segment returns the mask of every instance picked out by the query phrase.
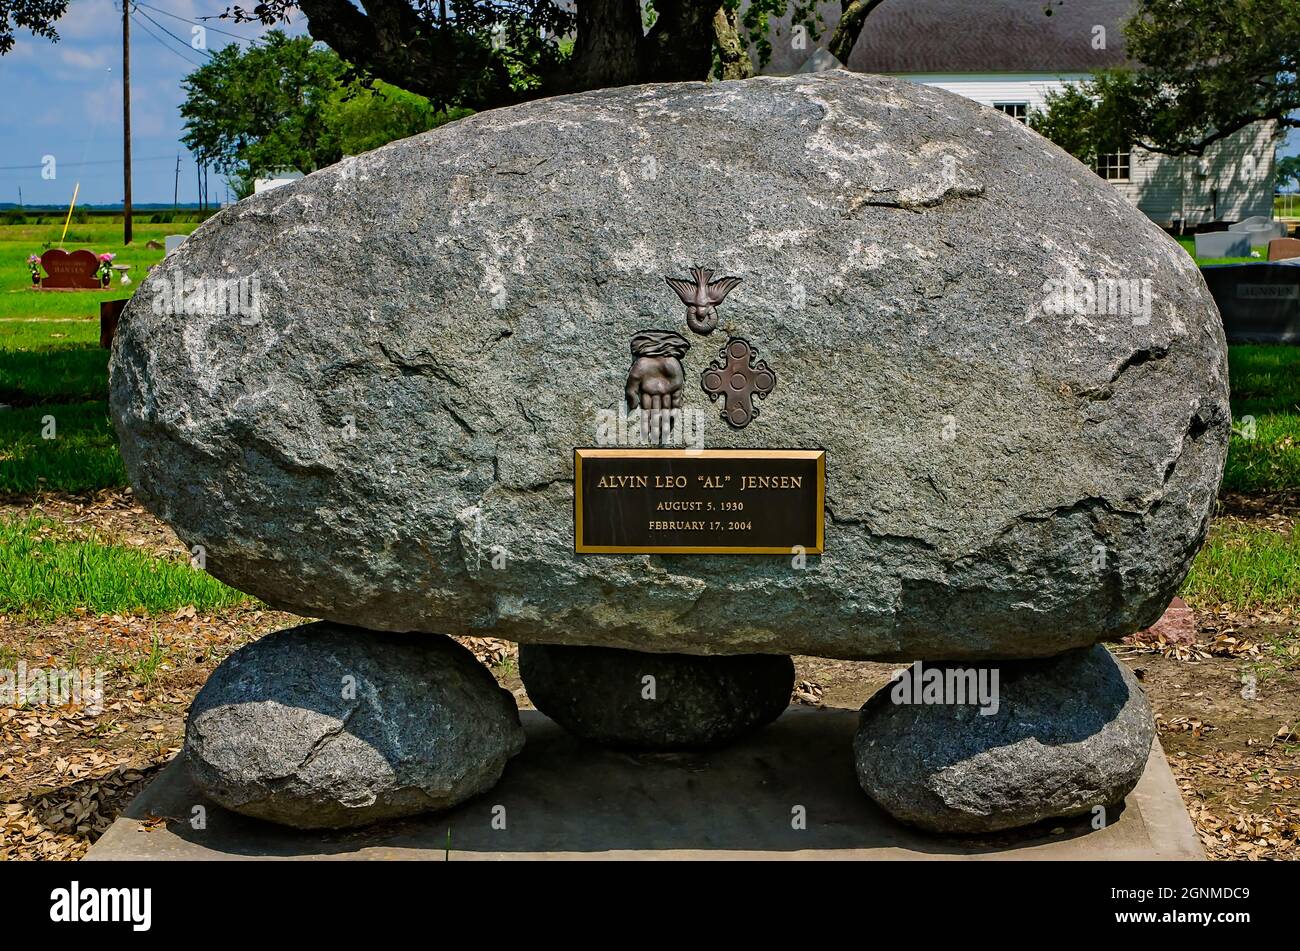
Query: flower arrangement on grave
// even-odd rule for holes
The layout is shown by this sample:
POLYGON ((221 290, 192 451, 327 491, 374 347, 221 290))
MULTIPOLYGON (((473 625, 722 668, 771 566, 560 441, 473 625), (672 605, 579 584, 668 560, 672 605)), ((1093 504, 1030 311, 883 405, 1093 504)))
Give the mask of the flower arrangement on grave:
POLYGON ((112 275, 112 262, 116 255, 112 253, 106 252, 98 255, 100 266, 97 273, 103 287, 108 287, 111 281, 112 275))
POLYGON ((33 285, 38 285, 41 279, 40 266, 40 256, 33 254, 28 257, 26 262, 31 276, 33 285))

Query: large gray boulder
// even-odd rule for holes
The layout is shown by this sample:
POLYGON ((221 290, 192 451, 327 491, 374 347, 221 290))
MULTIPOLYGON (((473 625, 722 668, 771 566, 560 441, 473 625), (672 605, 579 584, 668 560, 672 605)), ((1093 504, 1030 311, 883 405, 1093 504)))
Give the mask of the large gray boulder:
POLYGON ((221 212, 151 273, 128 306, 113 349, 111 400, 128 471, 141 499, 205 555, 209 572, 281 609, 376 629, 479 632, 524 641, 694 653, 800 653, 848 658, 1040 656, 1132 632, 1154 621, 1170 601, 1204 537, 1229 438, 1225 338, 1194 262, 1106 182, 1015 120, 939 89, 835 70, 792 78, 608 89, 487 112, 350 159, 221 212), (685 404, 706 414, 705 446, 827 449, 826 550, 822 557, 573 555, 573 448, 596 444, 601 412, 622 404, 632 336, 649 329, 673 330, 687 339, 685 404), (699 387, 700 373, 724 342, 728 324, 758 347, 780 381, 748 428, 729 429, 699 387), (724 328, 706 338, 693 333, 665 278, 697 265, 744 279, 719 309, 724 328), (257 278, 257 313, 230 314, 212 294, 189 293, 190 314, 172 314, 178 283, 257 278), (1126 306, 1111 281, 1138 282, 1126 306))
MULTIPOLYGON (((1152 710, 1134 676, 1099 645, 1050 658, 999 663, 993 704, 954 703, 955 692, 938 703, 913 702, 924 697, 924 690, 896 694, 897 683, 881 689, 863 706, 854 746, 857 774, 864 791, 894 817, 934 832, 983 833, 1028 825, 1045 819, 1089 814, 1118 805, 1136 785, 1144 770, 1155 733, 1152 710)), ((1097 812, 1103 822, 1114 815, 1097 812)))
POLYGON ((514 699, 467 650, 445 636, 378 633, 319 622, 273 633, 235 652, 216 669, 194 701, 188 717, 184 749, 189 768, 198 786, 217 803, 242 814, 301 828, 338 828, 446 809, 494 786, 508 761, 524 747, 524 736, 514 699))

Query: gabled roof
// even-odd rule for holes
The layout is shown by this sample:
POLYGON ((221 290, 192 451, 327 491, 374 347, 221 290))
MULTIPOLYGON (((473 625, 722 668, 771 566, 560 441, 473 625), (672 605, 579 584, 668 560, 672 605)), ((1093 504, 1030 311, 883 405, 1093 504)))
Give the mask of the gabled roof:
MULTIPOLYGON (((1122 23, 1137 6, 1136 0, 886 0, 869 15, 847 65, 854 71, 878 73, 987 73, 991 72, 1084 73, 1125 63, 1122 23), (1094 26, 1105 27, 1105 49, 1093 48, 1094 26)), ((791 50, 789 40, 772 35, 773 58, 765 73, 791 73, 798 69, 811 52, 828 43, 841 14, 839 1, 818 5, 826 26, 818 41, 809 41, 807 50, 791 50)), ((788 26, 781 24, 781 33, 788 38, 788 26)))

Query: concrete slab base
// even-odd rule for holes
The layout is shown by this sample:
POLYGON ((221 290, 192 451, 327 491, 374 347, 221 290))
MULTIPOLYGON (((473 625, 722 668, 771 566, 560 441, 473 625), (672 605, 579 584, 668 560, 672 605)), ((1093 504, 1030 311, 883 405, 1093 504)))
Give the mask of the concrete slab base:
POLYGON ((1087 818, 1063 821, 986 839, 935 837, 896 823, 875 806, 857 785, 851 750, 856 711, 792 708, 771 726, 735 747, 704 754, 625 755, 580 744, 539 713, 523 711, 528 747, 508 766, 502 782, 487 794, 450 812, 348 832, 308 834, 237 816, 205 800, 192 785, 182 763, 174 762, 148 787, 88 853, 87 860, 258 859, 1032 859, 1205 859, 1162 750, 1156 743, 1139 785, 1103 829, 1093 830, 1087 818), (192 828, 195 806, 204 806, 206 828, 192 828))

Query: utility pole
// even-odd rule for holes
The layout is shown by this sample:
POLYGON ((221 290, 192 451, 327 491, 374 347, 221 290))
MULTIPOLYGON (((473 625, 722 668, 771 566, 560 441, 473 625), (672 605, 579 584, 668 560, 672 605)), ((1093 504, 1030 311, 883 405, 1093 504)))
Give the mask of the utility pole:
POLYGON ((179 207, 178 203, 179 181, 179 177, 181 161, 179 154, 178 153, 176 162, 174 186, 174 212, 178 212, 179 207))
POLYGON ((133 240, 132 225, 132 203, 130 77, 130 42, 129 21, 131 0, 122 0, 123 24, 123 137, 124 193, 124 244, 129 246, 133 240))
POLYGON ((200 214, 204 211, 202 180, 202 165, 201 161, 196 161, 196 185, 198 196, 200 214))

